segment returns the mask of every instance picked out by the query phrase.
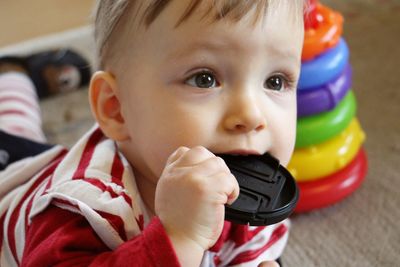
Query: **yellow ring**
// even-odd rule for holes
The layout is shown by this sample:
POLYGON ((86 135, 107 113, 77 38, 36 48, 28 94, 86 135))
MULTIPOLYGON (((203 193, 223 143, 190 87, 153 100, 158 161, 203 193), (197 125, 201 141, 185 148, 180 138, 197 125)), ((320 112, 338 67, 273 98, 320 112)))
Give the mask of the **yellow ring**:
POLYGON ((298 182, 316 180, 319 178, 332 174, 345 167, 356 155, 365 139, 365 134, 361 128, 358 120, 354 117, 348 127, 337 136, 327 141, 320 144, 295 150, 288 166, 288 169, 298 182))

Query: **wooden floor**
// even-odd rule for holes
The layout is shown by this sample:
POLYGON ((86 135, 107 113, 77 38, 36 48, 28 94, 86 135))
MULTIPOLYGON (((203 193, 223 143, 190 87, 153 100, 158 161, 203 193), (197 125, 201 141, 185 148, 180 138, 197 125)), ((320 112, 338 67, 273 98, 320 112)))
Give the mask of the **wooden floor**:
POLYGON ((90 22, 91 11, 94 5, 95 0, 0 0, 0 47, 12 44, 36 37, 47 34, 58 32, 86 25, 90 22))

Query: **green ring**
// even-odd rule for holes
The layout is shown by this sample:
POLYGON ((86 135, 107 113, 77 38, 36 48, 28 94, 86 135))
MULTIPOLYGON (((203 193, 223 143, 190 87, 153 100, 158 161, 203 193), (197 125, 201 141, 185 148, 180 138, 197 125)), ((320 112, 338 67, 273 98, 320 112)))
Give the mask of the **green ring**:
POLYGON ((301 148, 319 144, 328 140, 339 134, 341 132, 349 125, 356 112, 356 100, 353 91, 349 89, 349 91, 343 100, 331 111, 326 112, 313 116, 301 118, 297 120, 296 148, 301 148))

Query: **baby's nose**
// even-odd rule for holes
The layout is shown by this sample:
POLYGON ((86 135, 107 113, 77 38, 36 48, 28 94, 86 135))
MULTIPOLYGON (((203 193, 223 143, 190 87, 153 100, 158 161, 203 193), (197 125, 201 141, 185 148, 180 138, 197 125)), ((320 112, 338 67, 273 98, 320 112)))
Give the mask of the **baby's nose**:
POLYGON ((266 128, 266 119, 263 113, 263 109, 260 105, 260 101, 258 101, 256 97, 251 95, 241 95, 231 100, 229 107, 229 109, 225 118, 224 124, 225 128, 231 131, 241 132, 260 131, 266 128))

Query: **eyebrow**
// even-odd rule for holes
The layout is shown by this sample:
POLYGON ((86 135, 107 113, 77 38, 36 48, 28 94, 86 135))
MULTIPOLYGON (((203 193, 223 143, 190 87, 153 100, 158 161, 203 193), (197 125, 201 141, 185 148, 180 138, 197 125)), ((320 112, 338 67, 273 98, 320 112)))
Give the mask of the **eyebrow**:
POLYGON ((269 47, 271 48, 268 48, 272 50, 274 54, 279 55, 294 62, 294 63, 301 64, 301 62, 300 57, 296 57, 295 54, 294 54, 287 49, 284 49, 280 47, 269 47))
POLYGON ((228 49, 232 49, 232 46, 227 43, 221 42, 194 42, 190 44, 185 46, 185 49, 178 49, 170 54, 167 58, 169 60, 173 60, 177 58, 183 58, 188 56, 198 51, 216 51, 216 52, 228 49))
MULTIPOLYGON (((239 45, 231 44, 233 43, 223 42, 203 41, 201 42, 193 42, 186 46, 185 49, 178 49, 170 54, 167 58, 168 61, 177 59, 178 58, 184 58, 189 56, 199 51, 212 51, 217 52, 229 50, 237 50, 237 51, 241 49, 239 45)), ((276 55, 283 57, 295 63, 299 63, 299 59, 292 53, 285 49, 278 47, 272 46, 268 48, 276 55)))

